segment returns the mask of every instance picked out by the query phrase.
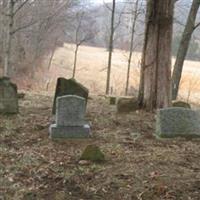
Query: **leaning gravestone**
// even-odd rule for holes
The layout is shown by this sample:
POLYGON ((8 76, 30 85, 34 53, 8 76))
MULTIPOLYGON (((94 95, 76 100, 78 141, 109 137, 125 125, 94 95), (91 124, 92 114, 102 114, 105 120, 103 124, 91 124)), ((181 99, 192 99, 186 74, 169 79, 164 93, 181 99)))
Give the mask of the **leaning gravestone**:
POLYGON ((17 86, 13 83, 11 82, 9 78, 5 77, 1 78, 0 79, 0 114, 14 114, 18 113, 18 101, 17 90, 17 86))
POLYGON ((173 107, 175 108, 160 109, 157 114, 156 129, 156 135, 163 138, 182 137, 200 137, 200 111, 197 111, 183 108, 173 107))
POLYGON ((90 137, 90 126, 86 122, 84 119, 85 112, 86 106, 85 107, 86 101, 84 98, 78 96, 72 95, 65 95, 67 96, 58 97, 56 103, 56 124, 52 124, 50 127, 50 137, 53 138, 85 138, 90 137))
POLYGON ((56 112, 56 101, 57 97, 63 96, 66 95, 74 95, 79 96, 85 98, 87 105, 87 101, 89 92, 87 88, 85 88, 82 84, 78 83, 75 79, 71 78, 73 79, 58 78, 56 88, 54 99, 53 108, 52 113, 55 114, 56 112))

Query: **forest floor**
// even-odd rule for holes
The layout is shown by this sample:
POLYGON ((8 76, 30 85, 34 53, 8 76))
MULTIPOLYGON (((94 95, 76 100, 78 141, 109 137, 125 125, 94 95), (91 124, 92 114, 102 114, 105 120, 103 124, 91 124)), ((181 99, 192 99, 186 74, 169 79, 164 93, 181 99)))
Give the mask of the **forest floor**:
POLYGON ((51 113, 52 101, 53 97, 47 96, 26 94, 25 99, 20 100, 20 114, 11 116, 0 116, 0 199, 3 200, 38 200, 42 199, 49 200, 176 200, 200 200, 200 139, 189 140, 180 138, 174 139, 158 139, 154 137, 155 127, 155 114, 151 114, 141 111, 135 112, 125 115, 117 115, 114 106, 110 106, 105 98, 98 96, 91 98, 88 103, 87 119, 91 122, 93 135, 92 139, 78 140, 52 141, 48 136, 48 129, 52 119, 51 113), (88 144, 95 144, 99 146, 106 156, 106 162, 100 164, 79 162, 80 154, 88 144))

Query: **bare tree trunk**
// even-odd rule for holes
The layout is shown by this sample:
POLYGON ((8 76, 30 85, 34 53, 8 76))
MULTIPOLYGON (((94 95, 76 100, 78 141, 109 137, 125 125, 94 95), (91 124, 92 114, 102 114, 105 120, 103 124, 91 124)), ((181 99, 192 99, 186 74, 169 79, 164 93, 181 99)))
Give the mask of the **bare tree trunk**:
POLYGON ((135 30, 136 23, 138 15, 138 6, 139 0, 137 0, 135 4, 135 8, 133 12, 134 12, 132 17, 133 17, 132 21, 131 32, 131 42, 129 52, 128 64, 127 71, 127 77, 126 81, 125 94, 126 95, 128 94, 129 84, 130 72, 130 68, 132 59, 133 49, 135 30))
POLYGON ((172 35, 173 19, 174 1, 170 0, 148 0, 147 8, 146 21, 145 39, 144 44, 141 71, 141 75, 139 96, 138 100, 140 105, 150 111, 152 111, 157 108, 168 107, 171 103, 171 47, 172 35))
POLYGON ((53 58, 55 53, 55 49, 53 49, 51 53, 48 65, 48 70, 50 70, 53 58))
POLYGON ((9 23, 7 29, 6 47, 5 53, 4 64, 4 76, 5 76, 9 77, 10 76, 11 66, 11 55, 12 39, 12 33, 14 22, 14 7, 15 3, 14 0, 9 0, 8 6, 9 10, 9 15, 8 13, 9 19, 9 23))
POLYGON ((184 32, 183 32, 179 47, 177 54, 176 61, 174 67, 172 78, 172 99, 174 100, 177 98, 179 86, 181 78, 182 71, 185 58, 186 57, 190 42, 192 34, 195 29, 195 22, 197 15, 198 10, 200 5, 200 0, 193 0, 192 4, 188 17, 187 22, 185 26, 184 32))
POLYGON ((76 69, 77 65, 77 58, 79 45, 76 45, 75 51, 74 60, 73 73, 72 78, 75 78, 76 69))
POLYGON ((109 94, 110 86, 110 78, 111 72, 112 58, 113 46, 114 30, 114 26, 115 14, 116 0, 113 0, 112 9, 111 25, 111 31, 109 45, 109 50, 108 63, 107 74, 106 89, 106 94, 109 94))
POLYGON ((56 39, 54 43, 54 46, 51 53, 48 65, 48 70, 50 70, 52 61, 56 50, 57 40, 59 39, 56 39))

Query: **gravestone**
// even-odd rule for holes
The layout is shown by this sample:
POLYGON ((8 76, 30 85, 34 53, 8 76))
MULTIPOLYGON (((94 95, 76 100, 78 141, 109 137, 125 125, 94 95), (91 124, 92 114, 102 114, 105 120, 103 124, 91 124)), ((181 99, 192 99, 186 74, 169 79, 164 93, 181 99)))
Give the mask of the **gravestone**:
POLYGON ((56 89, 54 98, 53 107, 52 113, 55 114, 56 112, 56 101, 57 97, 63 96, 66 95, 74 95, 79 96, 85 98, 87 104, 88 95, 89 93, 88 89, 83 86, 83 85, 79 83, 74 79, 72 78, 73 79, 58 78, 57 81, 56 89))
POLYGON ((156 125, 156 134, 160 137, 166 138, 179 137, 200 137, 200 111, 197 110, 197 111, 184 108, 174 107, 175 108, 170 108, 162 109, 158 110, 157 114, 156 125))
POLYGON ((0 79, 0 114, 14 114, 18 113, 18 103, 17 88, 16 84, 12 83, 9 78, 5 77, 1 78, 0 79))
POLYGON ((86 121, 84 120, 86 105, 85 107, 86 101, 84 98, 78 96, 72 95, 66 95, 64 96, 58 97, 56 101, 56 124, 52 124, 50 127, 50 137, 53 138, 85 138, 90 137, 90 127, 86 121))
POLYGON ((117 104, 117 112, 120 113, 126 113, 133 112, 139 109, 138 102, 136 98, 134 98, 122 97, 118 99, 117 104))

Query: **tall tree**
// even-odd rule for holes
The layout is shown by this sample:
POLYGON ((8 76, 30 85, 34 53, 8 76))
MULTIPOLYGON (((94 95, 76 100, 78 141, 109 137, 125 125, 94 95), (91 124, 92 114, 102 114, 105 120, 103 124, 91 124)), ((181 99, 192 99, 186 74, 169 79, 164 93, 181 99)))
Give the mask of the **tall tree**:
POLYGON ((113 44, 114 32, 115 26, 114 28, 115 14, 116 4, 116 0, 113 0, 112 3, 112 8, 111 23, 111 31, 110 35, 109 48, 108 65, 107 69, 107 73, 106 88, 106 94, 109 94, 110 86, 110 80, 111 70, 112 60, 113 44))
POLYGON ((10 75, 12 65, 11 60, 11 53, 12 43, 13 37, 16 31, 14 31, 14 22, 16 14, 20 11, 29 0, 20 1, 14 0, 9 0, 7 4, 8 8, 7 7, 8 12, 4 14, 8 17, 8 24, 6 28, 7 28, 6 33, 6 39, 5 50, 4 67, 4 76, 5 76, 9 77, 10 75), (17 8, 16 6, 17 2, 19 4, 17 8))
POLYGON ((157 108, 168 107, 171 101, 171 47, 173 24, 173 20, 174 0, 147 0, 146 22, 145 35, 143 51, 140 82, 139 96, 138 98, 140 106, 147 109, 147 110, 151 111, 157 108))
MULTIPOLYGON (((78 11, 77 11, 75 19, 72 26, 74 31, 72 31, 72 35, 70 35, 70 37, 74 43, 75 45, 74 58, 73 67, 72 78, 75 78, 77 65, 78 53, 79 47, 84 43, 89 41, 93 39, 97 33, 97 30, 95 26, 94 26, 95 24, 91 17, 89 16, 89 12, 90 11, 86 12, 82 10, 78 11)), ((91 12, 90 13, 91 15, 91 12)), ((69 34, 68 35, 69 37, 69 34)))
POLYGON ((17 76, 26 73, 26 76, 41 65, 43 59, 57 47, 62 44, 65 40, 64 27, 69 27, 69 17, 74 9, 70 10, 72 8, 76 5, 75 1, 69 0, 50 0, 0 0, 0 69, 0 73, 6 76, 17 76), (55 41, 57 41, 56 44, 57 46, 55 48, 55 41))
POLYGON ((193 0, 192 4, 184 30, 182 36, 178 50, 176 59, 172 76, 172 99, 174 100, 177 98, 179 86, 181 78, 182 71, 185 58, 186 57, 190 42, 193 31, 200 25, 200 23, 199 22, 196 26, 195 23, 196 19, 200 4, 200 0, 193 0))
POLYGON ((126 81, 125 94, 126 96, 128 93, 129 86, 130 70, 131 64, 133 52, 134 42, 135 31, 136 23, 138 16, 139 12, 138 8, 139 0, 136 0, 134 8, 131 14, 132 14, 131 18, 132 22, 131 27, 131 35, 130 44, 129 55, 128 60, 127 75, 126 81))
POLYGON ((14 11, 15 1, 13 0, 9 0, 8 5, 8 24, 7 29, 6 33, 7 31, 6 46, 5 54, 4 69, 4 76, 8 76, 7 77, 10 75, 11 65, 11 52, 12 38, 12 34, 14 23, 14 11))

